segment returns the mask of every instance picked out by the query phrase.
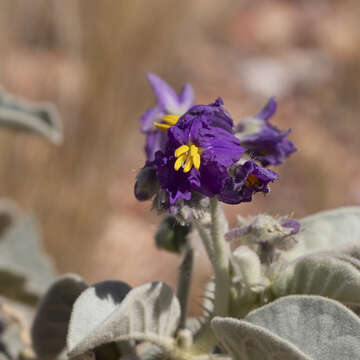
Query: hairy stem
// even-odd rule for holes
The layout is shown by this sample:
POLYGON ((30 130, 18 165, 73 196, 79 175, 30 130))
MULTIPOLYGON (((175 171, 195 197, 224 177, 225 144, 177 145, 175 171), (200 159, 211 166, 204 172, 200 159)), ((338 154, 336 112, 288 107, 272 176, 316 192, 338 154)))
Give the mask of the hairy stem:
POLYGON ((196 334, 192 348, 192 354, 199 354, 207 353, 218 341, 210 327, 210 321, 213 316, 228 316, 230 284, 230 272, 229 249, 228 244, 225 239, 223 231, 225 224, 223 224, 224 219, 222 215, 220 206, 216 198, 210 198, 211 222, 211 230, 209 234, 198 221, 194 220, 194 224, 201 238, 213 267, 215 278, 215 285, 214 308, 213 312, 200 331, 196 334))
POLYGON ((194 258, 194 251, 192 247, 188 246, 185 250, 184 257, 179 269, 179 274, 177 290, 177 296, 179 300, 181 309, 181 315, 178 327, 178 330, 185 328, 186 317, 187 315, 188 305, 190 290, 192 279, 193 266, 194 258))
POLYGON ((230 287, 229 262, 229 251, 227 242, 225 240, 221 224, 220 206, 218 200, 214 197, 210 199, 211 217, 212 218, 211 231, 212 243, 214 251, 214 259, 215 289, 214 316, 228 316, 229 291, 230 287))
POLYGON ((206 251, 208 257, 214 268, 215 265, 215 259, 213 245, 212 240, 208 233, 197 219, 193 218, 192 222, 198 233, 201 239, 206 251))

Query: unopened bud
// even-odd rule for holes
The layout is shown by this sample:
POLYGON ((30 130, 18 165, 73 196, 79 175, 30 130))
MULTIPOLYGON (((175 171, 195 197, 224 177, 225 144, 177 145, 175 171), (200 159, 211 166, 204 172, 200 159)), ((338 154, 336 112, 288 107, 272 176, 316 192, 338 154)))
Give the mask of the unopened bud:
POLYGON ((175 253, 180 253, 186 244, 187 240, 187 236, 191 229, 190 225, 182 225, 172 216, 168 216, 161 222, 157 231, 155 235, 155 241, 158 248, 166 250, 175 253))
POLYGON ((261 263, 259 258, 257 254, 247 246, 242 245, 236 249, 233 253, 233 263, 237 269, 238 269, 243 281, 248 285, 260 284, 261 274, 261 263))
POLYGON ((136 176, 136 180, 134 188, 134 194, 137 200, 142 201, 150 200, 155 194, 159 189, 159 183, 157 179, 156 172, 155 168, 149 167, 143 167, 136 176))

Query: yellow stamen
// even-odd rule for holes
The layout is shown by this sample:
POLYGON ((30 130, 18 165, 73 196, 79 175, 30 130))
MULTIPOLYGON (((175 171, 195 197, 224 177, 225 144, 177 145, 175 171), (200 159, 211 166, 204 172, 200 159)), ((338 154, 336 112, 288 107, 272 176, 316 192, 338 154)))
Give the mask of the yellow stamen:
POLYGON ((180 117, 181 116, 175 115, 174 115, 168 114, 170 115, 165 115, 161 120, 162 122, 160 123, 154 123, 155 127, 166 132, 172 126, 176 124, 180 117), (163 121, 165 123, 162 123, 163 121))
POLYGON ((196 145, 192 144, 183 145, 176 149, 174 155, 176 159, 174 166, 174 168, 177 172, 182 166, 184 174, 185 173, 189 172, 192 168, 194 166, 196 170, 199 170, 201 161, 200 155, 201 151, 196 145))
POLYGON ((166 132, 167 132, 167 131, 171 126, 167 124, 157 123, 153 124, 155 125, 155 127, 166 132))

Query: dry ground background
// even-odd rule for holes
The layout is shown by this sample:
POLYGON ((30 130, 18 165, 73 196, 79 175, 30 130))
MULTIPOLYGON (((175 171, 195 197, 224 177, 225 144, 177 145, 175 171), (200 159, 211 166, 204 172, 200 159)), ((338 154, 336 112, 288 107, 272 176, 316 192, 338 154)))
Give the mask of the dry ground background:
MULTIPOLYGON (((241 0, 184 0, 180 1, 160 0, 0 0, 0 83, 13 93, 35 100, 50 100, 57 105, 64 122, 65 140, 62 146, 54 147, 37 138, 1 130, 0 135, 0 195, 15 199, 22 207, 36 216, 41 224, 46 249, 53 256, 60 272, 78 272, 91 282, 109 278, 121 278, 135 285, 155 278, 175 283, 178 258, 154 249, 152 237, 160 218, 149 211, 150 203, 137 203, 132 194, 134 176, 145 160, 142 150, 144 140, 139 131, 138 118, 146 108, 153 105, 154 99, 145 78, 146 71, 157 73, 178 89, 185 82, 192 82, 198 103, 208 103, 221 95, 235 120, 254 113, 273 95, 277 96, 279 109, 274 121, 280 128, 292 127, 291 138, 299 150, 286 164, 278 168, 281 177, 267 197, 257 195, 253 203, 225 208, 233 224, 235 216, 268 212, 275 215, 293 213, 295 218, 337 206, 360 204, 359 134, 360 86, 360 2, 356 0, 241 0)), ((205 283, 207 263, 203 260, 197 270, 196 290, 205 283)), ((193 301, 198 301, 198 292, 193 301)))

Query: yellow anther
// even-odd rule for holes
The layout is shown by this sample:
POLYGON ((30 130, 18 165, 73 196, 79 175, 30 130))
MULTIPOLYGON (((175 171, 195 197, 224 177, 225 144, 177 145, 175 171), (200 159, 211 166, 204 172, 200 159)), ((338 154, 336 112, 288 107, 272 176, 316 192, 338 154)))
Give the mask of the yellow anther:
POLYGON ((187 145, 183 145, 176 149, 174 154, 175 158, 177 158, 174 165, 174 168, 177 172, 181 167, 183 168, 183 172, 185 173, 189 172, 192 168, 194 166, 196 170, 199 170, 201 161, 200 153, 200 149, 195 145, 193 144, 189 144, 187 145))
POLYGON ((190 171, 193 165, 193 162, 191 157, 189 156, 188 156, 185 163, 183 170, 184 173, 186 173, 190 171))
POLYGON ((196 146, 192 144, 190 147, 190 155, 193 156, 198 153, 198 149, 197 146, 196 146))
POLYGON ((180 169, 181 166, 182 168, 183 163, 186 161, 187 157, 187 156, 188 155, 184 154, 180 156, 179 156, 175 162, 174 168, 176 171, 180 169))
POLYGON ((155 127, 166 132, 167 132, 167 131, 171 126, 167 124, 159 123, 155 123, 155 125, 154 123, 155 127))
POLYGON ((178 115, 174 115, 168 114, 170 115, 166 115, 162 118, 162 122, 163 121, 173 126, 174 125, 176 124, 179 119, 179 116, 178 115))
POLYGON ((249 174, 247 180, 246 180, 244 185, 247 187, 250 187, 255 185, 256 186, 260 186, 261 184, 260 180, 253 174, 249 174))
POLYGON ((187 153, 191 148, 190 146, 190 149, 188 145, 183 145, 176 149, 174 156, 175 154, 175 157, 178 157, 182 155, 183 154, 187 153))
POLYGON ((175 115, 174 115, 168 114, 170 115, 166 115, 160 120, 163 122, 159 123, 154 123, 155 127, 166 132, 172 126, 176 124, 180 117, 181 116, 175 115))
POLYGON ((198 170, 200 166, 200 157, 199 148, 197 146, 193 145, 191 145, 190 150, 190 155, 192 159, 194 167, 198 170))
POLYGON ((193 163, 196 170, 199 170, 201 161, 200 156, 200 154, 196 154, 196 155, 192 157, 193 163))

